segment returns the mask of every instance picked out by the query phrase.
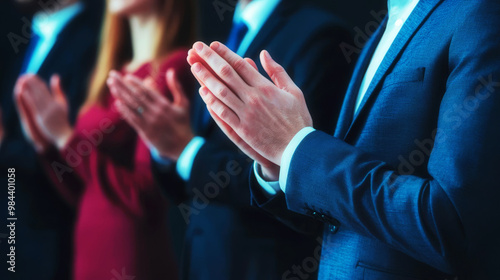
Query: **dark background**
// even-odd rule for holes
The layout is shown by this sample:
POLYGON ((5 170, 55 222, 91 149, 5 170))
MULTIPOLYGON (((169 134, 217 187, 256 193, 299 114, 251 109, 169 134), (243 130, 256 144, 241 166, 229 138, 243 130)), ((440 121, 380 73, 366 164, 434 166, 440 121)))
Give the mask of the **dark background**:
MULTIPOLYGON (((358 27, 362 30, 364 30, 368 22, 375 20, 369 11, 378 12, 386 8, 387 0, 352 0, 348 1, 332 0, 302 0, 305 2, 313 5, 317 5, 331 12, 344 20, 347 25, 354 34, 354 27, 358 27)), ((208 42, 215 40, 224 41, 229 31, 231 25, 233 8, 223 13, 223 19, 220 18, 215 7, 216 5, 223 6, 224 4, 230 7, 235 7, 232 3, 236 0, 198 0, 199 4, 199 9, 198 13, 199 21, 199 39, 208 42)), ((23 22, 22 17, 30 15, 25 15, 14 9, 11 0, 2 0, 0 4, 0 76, 7 67, 8 63, 16 54, 7 36, 11 32, 22 35, 23 22)), ((104 0, 86 0, 93 2, 104 2, 104 0)))
MULTIPOLYGON (((353 32, 353 28, 357 26, 364 31, 367 22, 372 21, 373 17, 370 15, 370 11, 378 12, 387 8, 387 0, 351 0, 347 1, 335 0, 304 0, 303 2, 319 6, 330 11, 337 16, 343 19, 353 32)), ((198 0, 199 4, 200 38, 205 41, 216 40, 224 40, 228 33, 231 25, 232 16, 232 12, 228 12, 224 13, 224 17, 221 21, 215 6, 216 4, 233 6, 232 3, 236 0, 198 0)))

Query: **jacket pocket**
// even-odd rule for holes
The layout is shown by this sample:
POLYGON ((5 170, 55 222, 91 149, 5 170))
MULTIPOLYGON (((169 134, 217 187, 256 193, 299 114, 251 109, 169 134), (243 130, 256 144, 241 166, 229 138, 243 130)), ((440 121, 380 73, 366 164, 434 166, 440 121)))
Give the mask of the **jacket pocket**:
POLYGON ((396 70, 391 73, 386 77, 382 86, 382 88, 386 88, 390 86, 394 86, 394 85, 407 83, 414 82, 420 82, 424 80, 425 74, 425 67, 418 67, 420 68, 406 69, 405 69, 401 71, 396 70))
POLYGON ((356 268, 363 269, 363 279, 366 280, 424 280, 415 276, 407 275, 406 273, 393 270, 362 262, 358 261, 356 268))

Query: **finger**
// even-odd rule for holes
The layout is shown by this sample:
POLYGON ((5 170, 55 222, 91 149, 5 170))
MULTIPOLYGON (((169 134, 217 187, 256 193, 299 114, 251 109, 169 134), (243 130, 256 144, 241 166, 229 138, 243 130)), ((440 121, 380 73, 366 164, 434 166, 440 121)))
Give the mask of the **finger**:
POLYGON ((200 95, 205 103, 206 103, 208 108, 213 112, 222 120, 226 123, 231 126, 236 127, 240 122, 239 118, 236 113, 223 103, 206 87, 201 87, 199 91, 200 95))
POLYGON ((34 118, 40 112, 38 109, 37 104, 37 100, 34 98, 38 95, 32 93, 32 91, 28 83, 28 79, 24 79, 17 89, 16 96, 19 96, 24 103, 26 107, 27 112, 34 118))
POLYGON ((203 61, 193 49, 190 49, 188 52, 187 61, 191 66, 195 63, 198 62, 203 63, 203 61))
POLYGON ((31 140, 35 140, 33 138, 33 134, 31 131, 33 130, 28 116, 28 109, 26 105, 22 99, 22 96, 20 92, 16 91, 15 96, 15 100, 16 108, 18 112, 20 120, 21 123, 26 136, 31 140))
POLYGON ((45 136, 40 132, 39 128, 36 123, 33 113, 28 107, 28 105, 23 95, 23 91, 16 91, 15 95, 16 107, 20 117, 20 120, 23 125, 23 130, 25 134, 34 144, 38 150, 42 150, 44 146, 47 146, 49 142, 45 136))
MULTIPOLYGON (((144 86, 148 89, 149 89, 151 94, 155 101, 156 102, 162 100, 161 97, 165 97, 160 93, 160 91, 156 82, 152 77, 149 77, 144 80, 144 86)), ((165 101, 169 102, 171 101, 166 98, 164 98, 165 101)))
MULTIPOLYGON (((151 93, 151 89, 145 86, 143 81, 137 77, 136 77, 132 75, 126 75, 124 79, 124 82, 132 89, 131 91, 135 98, 136 99, 143 102, 144 103, 150 103, 147 105, 150 105, 156 101, 156 96, 157 98, 158 94, 151 93)), ((154 78, 148 77, 148 79, 152 79, 154 78)))
MULTIPOLYGON (((197 42, 193 46, 196 52, 203 61, 207 62, 205 68, 212 69, 217 76, 219 78, 232 90, 237 94, 243 89, 248 88, 249 85, 252 85, 252 82, 243 80, 242 78, 231 65, 212 49, 201 42, 197 42)), ((255 71, 250 65, 239 56, 239 61, 235 67, 248 67, 255 71)), ((193 66, 197 64, 195 63, 193 66)))
POLYGON ((144 120, 139 116, 138 116, 136 111, 130 108, 121 102, 121 100, 115 100, 114 105, 117 110, 120 114, 137 132, 141 131, 142 127, 144 127, 144 120))
POLYGON ((65 94, 63 90, 62 89, 60 76, 56 74, 55 74, 51 76, 50 84, 51 90, 54 95, 55 100, 61 104, 62 104, 67 107, 67 99, 65 94))
POLYGON ((260 57, 261 63, 264 69, 276 86, 288 92, 293 93, 300 90, 295 84, 290 77, 286 72, 283 67, 274 61, 268 52, 265 50, 261 52, 260 57))
POLYGON ((149 89, 155 94, 160 94, 159 91, 160 91, 158 86, 154 78, 150 77, 146 77, 148 78, 144 79, 144 86, 149 89))
POLYGON ((212 92, 218 100, 231 109, 232 111, 237 112, 243 108, 244 104, 234 93, 234 92, 218 79, 200 63, 195 63, 191 68, 193 73, 197 79, 202 80, 211 93, 212 92))
POLYGON ((43 111, 43 109, 47 108, 54 99, 51 95, 49 90, 45 82, 35 75, 30 75, 26 80, 27 90, 24 91, 30 98, 33 102, 34 107, 39 111, 43 111))
POLYGON ((128 107, 134 111, 143 106, 139 102, 134 96, 127 84, 123 80, 122 76, 115 72, 110 72, 110 76, 107 81, 108 86, 112 95, 116 98, 120 100, 124 105, 128 107))
MULTIPOLYGON (((202 64, 203 65, 212 72, 215 77, 216 75, 210 67, 209 68, 205 61, 200 58, 199 57, 193 49, 190 49, 188 53, 188 57, 187 58, 188 62, 191 66, 195 64, 197 62, 202 64)), ((202 81, 198 80, 198 84, 199 82, 201 86, 205 86, 202 81)))
POLYGON ((220 118, 218 116, 210 107, 206 107, 214 120, 221 129, 226 135, 241 151, 254 160, 258 162, 262 165, 270 166, 272 163, 257 152, 249 145, 236 133, 234 129, 220 118))
MULTIPOLYGON (((213 42, 210 47, 210 50, 212 50, 218 55, 214 55, 215 58, 220 57, 232 66, 232 67, 243 80, 249 85, 254 86, 263 85, 267 85, 270 83, 268 79, 263 76, 255 69, 253 65, 249 63, 245 60, 232 51, 223 44, 218 42, 213 42)), ((201 47, 198 44, 197 47, 201 47)), ((209 61, 207 62, 211 65, 209 61)))
POLYGON ((250 58, 244 58, 244 60, 250 64, 252 66, 258 71, 258 68, 255 62, 250 58))
POLYGON ((170 90, 172 94, 173 100, 173 104, 177 106, 184 107, 190 106, 189 105, 189 101, 184 90, 181 85, 177 77, 175 70, 171 69, 169 69, 166 73, 166 79, 168 87, 170 90))

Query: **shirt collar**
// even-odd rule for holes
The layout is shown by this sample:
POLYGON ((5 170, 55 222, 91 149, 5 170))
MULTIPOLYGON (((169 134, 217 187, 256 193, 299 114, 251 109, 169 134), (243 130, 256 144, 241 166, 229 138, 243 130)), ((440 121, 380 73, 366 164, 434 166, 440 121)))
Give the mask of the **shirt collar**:
POLYGON ((281 0, 253 0, 248 3, 246 7, 242 9, 240 4, 238 4, 233 18, 233 22, 236 23, 243 21, 246 24, 250 31, 259 30, 269 17, 281 0))
POLYGON ((397 15, 414 8, 419 1, 420 0, 388 0, 388 8, 389 16, 393 15, 397 15))
POLYGON ((35 33, 41 37, 46 38, 55 38, 68 23, 72 19, 82 11, 84 7, 83 3, 78 2, 53 13, 47 13, 43 11, 39 12, 35 14, 32 23, 32 29, 35 33))

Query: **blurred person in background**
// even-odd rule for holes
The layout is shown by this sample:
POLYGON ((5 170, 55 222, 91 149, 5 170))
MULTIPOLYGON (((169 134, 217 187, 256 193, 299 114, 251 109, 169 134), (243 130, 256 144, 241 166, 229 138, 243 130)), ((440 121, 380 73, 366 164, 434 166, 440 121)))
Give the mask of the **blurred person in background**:
MULTIPOLYGON (((2 29, 0 84, 0 102, 4 135, 0 150, 0 159, 1 181, 7 182, 7 168, 15 168, 16 172, 15 212, 16 222, 16 273, 7 272, 7 268, 1 270, 0 279, 16 279, 65 280, 70 277, 72 246, 71 240, 74 220, 74 210, 64 202, 51 185, 37 159, 35 151, 23 134, 13 100, 14 85, 20 75, 28 73, 37 74, 43 81, 48 81, 53 74, 59 74, 61 83, 66 92, 70 112, 69 121, 73 124, 77 112, 85 97, 89 75, 94 65, 97 50, 99 29, 101 23, 102 5, 98 1, 90 0, 44 1, 2 1, 2 29)), ((11 246, 5 239, 0 245, 1 252, 7 252, 7 248, 11 246)), ((7 193, 0 197, 1 205, 7 205, 7 193)), ((6 254, 1 253, 0 260, 6 265, 6 254)), ((8 211, 2 211, 2 221, 8 211)), ((0 233, 6 232, 5 228, 0 233)))
MULTIPOLYGON (((216 125, 198 94, 192 104, 181 102, 172 104, 146 87, 141 88, 122 80, 128 88, 116 87, 116 96, 126 105, 118 108, 126 120, 135 128, 145 141, 151 143, 155 172, 166 193, 177 203, 188 225, 182 267, 182 279, 279 279, 291 277, 306 258, 314 256, 320 245, 313 237, 302 233, 320 234, 318 227, 303 228, 300 233, 282 224, 277 224, 263 211, 251 205, 248 176, 252 161, 239 151, 216 125), (155 102, 144 102, 140 99, 144 95, 155 95, 155 102), (145 107, 142 119, 136 112, 136 107, 145 107)), ((350 35, 336 17, 302 1, 278 0, 242 0, 237 4, 228 43, 231 49, 246 57, 257 60, 260 49, 266 49, 273 53, 305 90, 306 99, 313 113, 313 117, 318 127, 325 129, 327 124, 336 120, 346 87, 350 69, 339 47, 340 42, 351 42, 350 35)), ((314 269, 300 275, 313 279, 315 274, 314 269)), ((261 64, 254 66, 264 73, 261 64)), ((175 83, 171 74, 166 77, 175 83)), ((188 92, 178 92, 179 97, 188 92)))
MULTIPOLYGON (((194 35, 194 3, 184 0, 108 0, 99 56, 86 101, 80 112, 75 126, 70 125, 68 118, 69 111, 64 91, 58 76, 53 76, 48 87, 37 75, 26 75, 20 78, 16 86, 16 99, 23 126, 44 160, 46 171, 63 197, 79 210, 75 230, 75 248, 74 279, 81 280, 137 278, 142 280, 177 279, 178 270, 167 226, 167 203, 153 179, 150 163, 149 143, 143 141, 130 125, 126 123, 115 109, 117 102, 107 87, 117 82, 108 78, 108 74, 137 82, 146 79, 168 100, 176 100, 171 87, 181 86, 188 91, 194 84, 186 61, 186 47, 192 43, 194 35), (167 86, 164 76, 168 68, 180 83, 167 86)), ((135 107, 136 113, 140 116, 145 112, 143 107, 135 107)), ((146 100, 151 96, 142 96, 146 100)))

